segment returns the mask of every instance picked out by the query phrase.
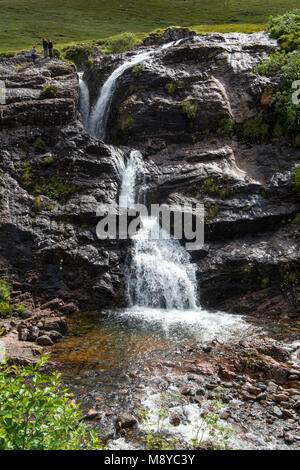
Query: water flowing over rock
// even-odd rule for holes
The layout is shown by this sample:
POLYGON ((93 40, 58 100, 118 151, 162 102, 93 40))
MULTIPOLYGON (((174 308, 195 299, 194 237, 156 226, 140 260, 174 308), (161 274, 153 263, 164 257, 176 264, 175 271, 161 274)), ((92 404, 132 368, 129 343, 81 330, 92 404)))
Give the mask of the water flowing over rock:
MULTIPOLYGON (((122 201, 126 206, 141 193, 146 182, 146 203, 177 204, 203 202, 206 208, 205 245, 200 251, 189 253, 196 268, 197 286, 202 305, 242 313, 282 316, 299 314, 299 284, 295 276, 299 270, 298 229, 291 221, 299 211, 299 201, 294 190, 293 173, 300 154, 284 137, 248 138, 243 133, 243 123, 259 114, 261 106, 266 115, 269 111, 268 94, 275 84, 273 80, 256 74, 255 66, 279 46, 265 32, 249 35, 216 33, 183 38, 174 43, 140 48, 120 55, 106 56, 95 52, 93 64, 79 80, 75 68, 56 59, 51 63, 40 61, 36 68, 30 66, 28 57, 21 53, 12 58, 0 58, 0 80, 4 80, 9 93, 7 103, 1 107, 0 135, 1 193, 0 209, 1 223, 1 276, 7 275, 45 301, 58 296, 69 303, 75 299, 83 306, 127 305, 125 274, 127 252, 137 247, 136 240, 99 240, 96 236, 96 209, 100 203, 111 203, 123 198, 123 188, 132 182, 130 175, 121 182, 132 148, 142 153, 146 171, 143 178, 136 180, 136 194, 122 201), (56 97, 40 100, 40 91, 49 84, 57 86, 56 97), (227 133, 224 125, 232 123, 237 131, 227 133), (92 137, 90 133, 106 140, 106 144, 92 137), (59 197, 52 189, 60 188, 59 197)), ((194 275, 191 271, 187 278, 176 277, 178 291, 190 289, 190 295, 179 305, 192 306, 194 275)), ((157 304, 168 305, 168 297, 160 293, 158 283, 152 287, 158 296, 157 304)), ((141 244, 147 245, 148 228, 146 223, 139 234, 141 244)), ((188 259, 179 254, 183 267, 188 259)), ((161 259, 170 258, 167 250, 161 259)), ((132 297, 141 295, 131 290, 132 297)), ((145 257, 150 256, 145 246, 145 257)))
MULTIPOLYGON (((156 217, 141 217, 141 228, 133 238, 134 242, 131 264, 128 271, 127 288, 130 305, 182 310, 187 309, 195 309, 197 305, 195 267, 190 262, 190 257, 178 241, 171 238, 168 233, 161 229, 156 217)), ((130 157, 122 175, 122 182, 119 203, 121 207, 131 208, 135 202, 135 186, 137 176, 144 171, 142 156, 139 152, 132 151, 130 157)))
POLYGON ((80 97, 79 102, 79 109, 85 129, 88 129, 89 123, 90 103, 89 90, 87 85, 82 78, 83 74, 84 73, 80 73, 79 76, 80 97))

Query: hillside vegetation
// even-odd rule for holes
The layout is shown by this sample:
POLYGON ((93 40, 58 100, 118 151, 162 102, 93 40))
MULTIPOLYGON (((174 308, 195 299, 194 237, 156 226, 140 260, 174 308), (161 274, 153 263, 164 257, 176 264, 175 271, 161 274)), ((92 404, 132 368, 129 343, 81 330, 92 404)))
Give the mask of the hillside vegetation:
POLYGON ((197 25, 196 29, 200 32, 215 30, 222 32, 231 31, 251 32, 263 28, 269 16, 282 13, 288 9, 296 8, 299 4, 299 0, 250 0, 246 2, 241 0, 105 0, 55 0, 50 1, 46 0, 0 0, 0 52, 29 48, 36 44, 40 44, 41 37, 45 35, 57 44, 65 44, 74 41, 78 42, 91 39, 101 40, 123 32, 146 33, 158 28, 174 25, 188 26, 197 25))

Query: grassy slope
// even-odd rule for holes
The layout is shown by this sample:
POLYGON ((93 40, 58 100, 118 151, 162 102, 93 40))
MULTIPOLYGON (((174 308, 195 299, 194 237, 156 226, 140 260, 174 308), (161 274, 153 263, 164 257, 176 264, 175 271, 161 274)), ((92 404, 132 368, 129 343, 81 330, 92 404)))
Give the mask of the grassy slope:
POLYGON ((74 41, 78 42, 90 39, 103 39, 115 34, 126 31, 138 33, 148 32, 160 27, 166 27, 170 25, 222 25, 227 24, 233 26, 220 26, 216 28, 196 27, 200 31, 210 31, 217 28, 219 31, 234 30, 248 31, 261 29, 261 25, 265 23, 270 14, 277 14, 295 8, 299 5, 299 0, 131 0, 0 0, 0 52, 25 48, 29 48, 34 44, 40 44, 41 36, 45 35, 57 44, 69 43, 74 41), (259 25, 254 28, 250 25, 259 25))

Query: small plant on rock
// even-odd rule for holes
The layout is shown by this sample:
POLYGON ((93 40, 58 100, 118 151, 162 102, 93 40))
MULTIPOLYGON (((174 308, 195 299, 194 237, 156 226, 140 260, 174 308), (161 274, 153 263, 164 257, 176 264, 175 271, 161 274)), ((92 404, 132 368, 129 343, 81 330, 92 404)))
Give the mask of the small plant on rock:
POLYGON ((12 310, 9 304, 11 298, 10 291, 11 293, 11 288, 9 284, 5 281, 0 279, 0 318, 5 318, 11 315, 12 310))
POLYGON ((232 434, 232 431, 220 423, 220 415, 225 405, 223 403, 221 399, 215 397, 215 399, 202 402, 203 411, 200 418, 195 421, 194 430, 194 436, 190 442, 192 448, 201 448, 201 445, 208 440, 211 441, 212 445, 215 450, 229 450, 228 440, 232 434))
POLYGON ((194 103, 190 101, 184 101, 180 104, 182 112, 190 119, 193 120, 196 118, 197 114, 199 111, 199 107, 197 103, 194 103))
POLYGON ((51 85, 51 84, 46 86, 41 90, 39 98, 42 100, 48 99, 52 99, 56 97, 57 96, 58 88, 56 85, 51 85))
POLYGON ((141 77, 141 76, 143 73, 145 69, 144 70, 144 66, 140 65, 136 65, 138 66, 133 67, 132 72, 131 72, 134 77, 137 78, 141 77))

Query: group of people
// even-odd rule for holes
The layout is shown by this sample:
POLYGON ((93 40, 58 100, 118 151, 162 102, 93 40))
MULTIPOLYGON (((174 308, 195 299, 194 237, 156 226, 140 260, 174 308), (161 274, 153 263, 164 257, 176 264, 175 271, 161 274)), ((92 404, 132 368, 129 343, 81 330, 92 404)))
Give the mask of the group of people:
MULTIPOLYGON (((44 58, 46 58, 49 56, 50 59, 54 58, 53 57, 53 44, 52 40, 48 40, 44 38, 43 39, 42 43, 44 54, 44 58)), ((35 66, 37 53, 36 46, 33 46, 33 47, 30 53, 32 60, 33 63, 35 66)))

